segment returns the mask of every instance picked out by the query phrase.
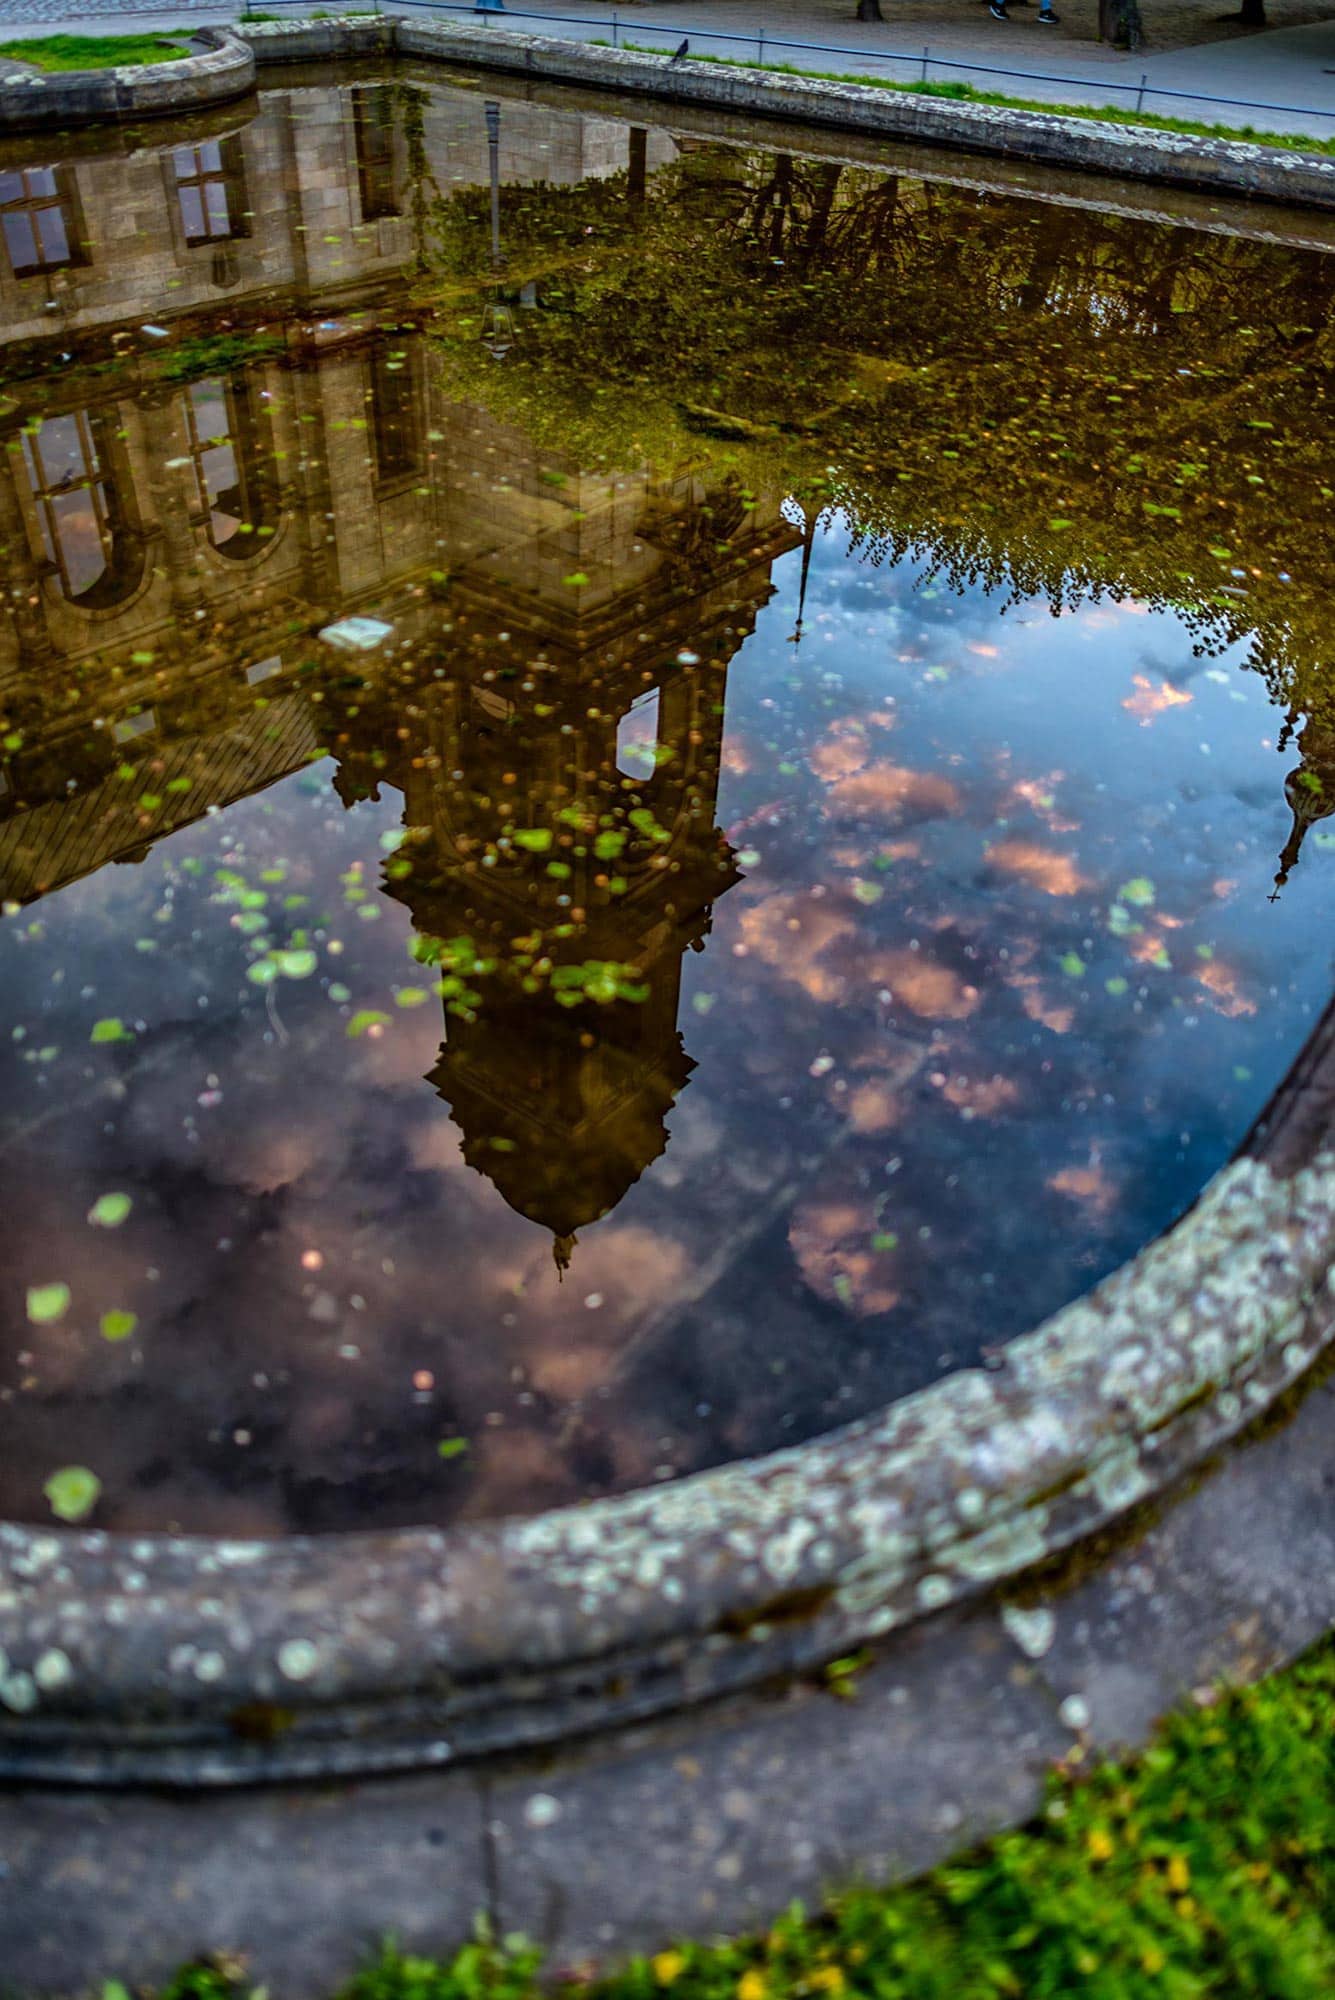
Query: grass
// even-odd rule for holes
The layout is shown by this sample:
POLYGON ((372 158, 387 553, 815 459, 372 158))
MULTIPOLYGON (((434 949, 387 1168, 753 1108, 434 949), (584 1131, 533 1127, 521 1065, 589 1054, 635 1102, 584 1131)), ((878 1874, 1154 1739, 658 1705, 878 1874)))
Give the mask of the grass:
MULTIPOLYGON (((1335 1644, 1330 1641, 1269 1682, 1172 1716, 1148 1751, 1127 1766, 1104 1766, 1083 1780, 1056 1774, 1042 1819, 904 1886, 846 1893, 815 1919, 793 1911, 765 1934, 726 1945, 682 1943, 595 1982, 555 1989, 572 2000, 731 2000, 1078 2000, 1330 2000, 1335 1982, 1335 1644)), ((484 1931, 452 1960, 438 1962, 388 1949, 345 1986, 338 2000, 538 2000, 538 1956, 517 1940, 495 1941, 484 1931)), ((249 1991, 242 1967, 217 1962, 187 1968, 166 1989, 160 2000, 233 2000, 249 1991)))
POLYGON ((184 29, 164 34, 141 34, 97 36, 55 35, 0 43, 0 57, 26 62, 49 73, 137 66, 177 59, 185 54, 192 31, 184 29))
MULTIPOLYGON (((1259 131, 1250 125, 1227 126, 1120 107, 1094 106, 1038 101, 980 89, 961 81, 917 81, 904 83, 877 76, 810 70, 784 63, 754 63, 712 54, 692 54, 692 60, 740 68, 755 69, 800 79, 859 84, 898 93, 1065 116, 1116 125, 1128 125, 1184 135, 1241 141, 1287 150, 1335 156, 1335 139, 1259 131)), ((619 46, 639 52, 669 55, 671 50, 625 41, 619 46)), ((593 45, 611 46, 605 39, 593 45)))

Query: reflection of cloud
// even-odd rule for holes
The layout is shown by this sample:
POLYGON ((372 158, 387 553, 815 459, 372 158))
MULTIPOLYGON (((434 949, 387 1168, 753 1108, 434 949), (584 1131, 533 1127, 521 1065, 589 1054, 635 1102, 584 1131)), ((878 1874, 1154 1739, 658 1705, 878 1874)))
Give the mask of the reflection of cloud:
POLYGON ((854 1131, 867 1134, 890 1130, 902 1116, 902 1102, 893 1088, 885 1080, 872 1079, 858 1085, 847 1095, 846 1106, 848 1121, 854 1131))
POLYGON ((923 818, 957 813, 961 802, 956 785, 938 774, 918 772, 883 759, 833 783, 827 797, 833 813, 861 817, 897 817, 908 814, 923 818))
POLYGON ((836 1300, 860 1318, 890 1311, 898 1301, 899 1293, 892 1281, 894 1251, 874 1250, 871 1246, 877 1227, 871 1202, 844 1200, 815 1200, 798 1209, 789 1226, 789 1245, 806 1282, 821 1297, 836 1300))
POLYGON ((1012 839, 996 843, 986 850, 985 858, 992 867, 1026 882, 1049 896, 1067 896, 1075 894, 1088 885, 1070 857, 1031 841, 1012 839))
POLYGON ((992 1077, 972 1079, 960 1075, 948 1077, 941 1093, 953 1106, 972 1115, 994 1117, 1009 1109, 1019 1100, 1020 1092, 1014 1081, 996 1073, 992 1077))
POLYGON ((865 767, 871 754, 865 724, 857 718, 844 718, 831 725, 824 738, 811 752, 809 760, 812 770, 823 779, 832 783, 857 773, 865 767))
POLYGON ((1064 779, 1064 772, 1057 770, 1044 777, 1019 780, 1012 785, 1010 797, 1012 805, 1024 805, 1038 817, 1052 833, 1078 831, 1078 822, 1062 815, 1056 808, 1055 788, 1064 779))
POLYGON ((1160 681, 1157 685, 1144 675, 1135 673, 1132 680, 1137 693, 1123 699, 1121 706, 1139 719, 1142 726, 1147 726, 1154 716, 1173 707, 1190 703, 1194 698, 1189 692, 1175 687, 1167 681, 1160 681))
POLYGON ((749 951, 796 983, 816 1002, 837 1001, 842 995, 845 983, 843 975, 819 962, 830 947, 855 935, 855 923, 826 900, 794 893, 774 894, 742 912, 740 934, 749 951))
POLYGON ((1023 1007, 1027 1016, 1058 1034, 1065 1034, 1070 1030, 1075 1018, 1074 1007, 1050 1000, 1044 993, 1038 975, 1015 972, 1007 978, 1007 984, 1020 992, 1023 1007))
POLYGON ((1096 1160, 1086 1167, 1068 1167, 1049 1177, 1047 1184, 1049 1188, 1083 1205, 1094 1219, 1102 1220, 1116 1207, 1119 1191, 1096 1160))
POLYGON ((977 988, 967 983, 951 969, 908 949, 877 953, 874 964, 874 976, 892 991, 894 1001, 922 1018, 963 1019, 973 1013, 981 997, 977 988))
POLYGON ((1257 1012, 1255 1003, 1240 992, 1236 973, 1221 961, 1215 960, 1204 965, 1196 975, 1198 980, 1207 990, 1217 1011, 1230 1018, 1253 1015, 1257 1012))

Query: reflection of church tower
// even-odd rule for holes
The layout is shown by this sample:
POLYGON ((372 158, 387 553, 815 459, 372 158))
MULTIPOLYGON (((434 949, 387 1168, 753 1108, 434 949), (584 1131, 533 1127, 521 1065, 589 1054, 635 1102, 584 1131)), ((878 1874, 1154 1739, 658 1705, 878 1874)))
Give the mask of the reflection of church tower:
POLYGON ((494 969, 468 982, 481 1000, 445 995, 445 1043, 432 1080, 451 1106, 468 1162, 490 1179, 513 1208, 551 1231, 562 1268, 578 1231, 608 1213, 667 1145, 666 1117, 693 1068, 677 1026, 683 954, 708 934, 714 901, 739 878, 731 848, 715 822, 727 667, 770 593, 770 562, 798 538, 779 517, 760 524, 692 477, 676 488, 640 486, 638 502, 611 486, 599 512, 588 482, 570 502, 570 524, 524 538, 522 514, 514 512, 515 547, 529 557, 517 588, 489 550, 451 578, 451 639, 432 679, 405 703, 363 690, 340 746, 339 794, 349 801, 368 794, 381 776, 404 790, 407 839, 387 868, 387 891, 406 904, 423 938, 468 939, 494 969), (595 547, 602 585, 564 584, 595 547))
POLYGON ((683 953, 707 934, 714 900, 738 879, 732 852, 715 822, 726 658, 675 659, 654 671, 632 660, 611 675, 571 684, 555 666, 526 692, 460 682, 442 693, 436 712, 441 768, 406 771, 406 820, 430 834, 404 847, 412 874, 390 888, 408 903, 419 931, 441 940, 468 936, 497 969, 480 980, 482 1004, 461 1014, 446 1006, 446 1041, 433 1079, 463 1133, 465 1159, 494 1182, 510 1205, 551 1231, 562 1268, 579 1229, 608 1213, 666 1145, 666 1116, 693 1068, 677 1025, 683 953))
MULTIPOLYGON (((1335 811, 1335 728, 1310 717, 1296 736, 1302 760, 1298 767, 1286 775, 1284 790, 1292 817, 1291 832, 1280 857, 1280 868, 1275 877, 1275 899, 1296 866, 1308 828, 1335 811)), ((1291 738, 1296 718, 1291 712, 1281 744, 1291 738)))

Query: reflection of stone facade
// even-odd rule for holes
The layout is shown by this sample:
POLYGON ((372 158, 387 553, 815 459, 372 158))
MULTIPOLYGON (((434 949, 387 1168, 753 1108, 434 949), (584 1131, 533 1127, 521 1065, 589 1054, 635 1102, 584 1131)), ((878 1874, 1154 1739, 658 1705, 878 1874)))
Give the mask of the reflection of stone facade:
MULTIPOLYGON (((473 92, 395 83, 316 90, 265 91, 254 114, 229 130, 212 120, 162 128, 173 137, 123 154, 113 150, 59 165, 50 155, 59 142, 38 136, 0 146, 0 321, 8 341, 64 339, 123 324, 137 329, 149 311, 157 324, 281 292, 284 313, 397 274, 415 249, 413 184, 451 190, 487 181, 488 163, 482 99, 473 92)), ((509 100, 501 126, 500 171, 505 182, 567 183, 626 170, 633 138, 619 122, 509 100)), ((655 133, 648 141, 651 167, 667 154, 672 142, 655 133)))
MULTIPOLYGON (((63 328, 96 329, 113 364, 35 379, 24 408, 1 413, 0 538, 6 548, 8 617, 0 623, 0 694, 13 747, 0 788, 0 894, 26 902, 114 859, 137 860, 163 834, 332 750, 348 804, 387 781, 403 789, 411 874, 388 884, 426 935, 474 937, 501 967, 477 1019, 446 1010, 447 1041, 433 1076, 464 1134, 466 1155, 518 1209, 552 1230, 562 1262, 575 1231, 609 1210, 666 1143, 664 1119, 692 1066, 676 1026, 682 953, 707 933, 713 902, 737 877, 715 814, 726 668, 769 593, 769 563, 796 539, 771 500, 752 510, 705 459, 669 470, 586 474, 479 408, 446 401, 421 334, 399 329, 415 229, 399 86, 265 99, 261 116, 233 135, 66 170, 33 186, 78 196, 80 257, 20 281, 55 304, 63 328), (216 314, 193 325, 202 359, 192 379, 165 382, 148 333, 115 327, 128 306, 173 284, 192 311, 226 291, 253 334, 231 367, 216 314), (393 639, 354 664, 313 637, 329 621, 361 610, 390 623, 393 639), (584 1002, 561 980, 590 962, 613 963, 643 996, 633 1005, 584 1002), (113 218, 129 218, 122 255, 105 259, 113 218), (515 938, 532 937, 537 980, 516 959, 515 938)), ((506 107, 501 160, 508 176, 572 180, 627 165, 626 128, 533 106, 506 107)), ((436 90, 416 94, 426 159, 437 181, 474 182, 486 171, 485 125, 475 96, 436 90)), ((18 313, 20 334, 50 325, 18 313)))

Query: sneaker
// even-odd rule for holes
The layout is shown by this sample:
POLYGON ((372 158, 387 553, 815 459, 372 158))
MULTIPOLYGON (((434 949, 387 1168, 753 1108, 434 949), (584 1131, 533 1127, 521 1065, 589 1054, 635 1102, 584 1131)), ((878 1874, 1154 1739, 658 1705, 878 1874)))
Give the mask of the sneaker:
POLYGON ((988 10, 992 18, 1001 21, 1006 21, 1008 16, 1004 0, 989 0, 989 6, 988 10))
POLYGON ((1036 17, 1036 23, 1042 25, 1052 25, 1059 24, 1061 18, 1050 6, 1042 8, 1036 17))

